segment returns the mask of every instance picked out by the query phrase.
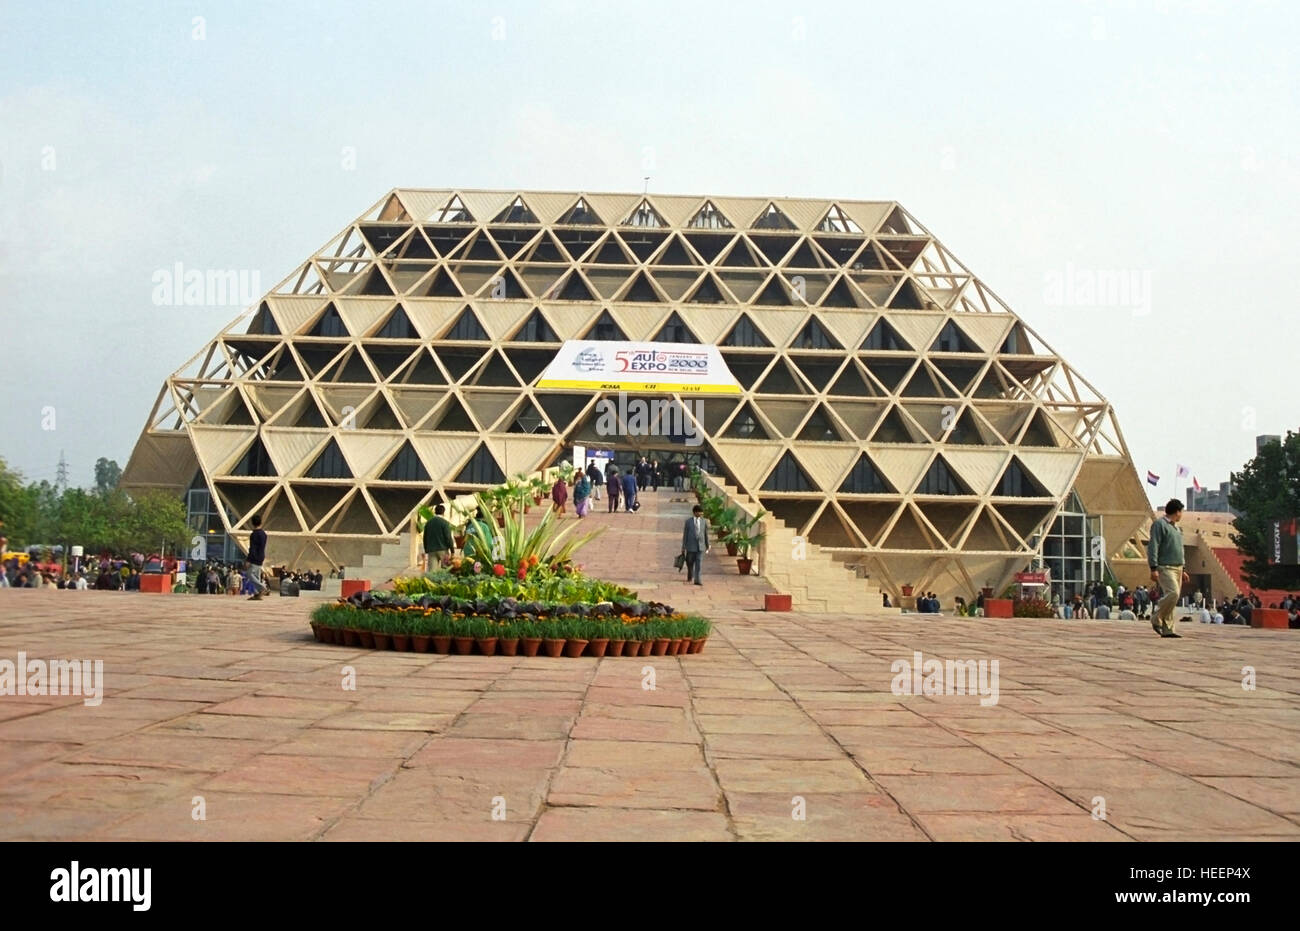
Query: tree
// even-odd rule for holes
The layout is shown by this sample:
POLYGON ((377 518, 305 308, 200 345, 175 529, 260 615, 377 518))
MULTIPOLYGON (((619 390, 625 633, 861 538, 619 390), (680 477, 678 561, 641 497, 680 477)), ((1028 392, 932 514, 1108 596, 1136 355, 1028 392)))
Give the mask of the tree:
POLYGON ((1238 472, 1232 474, 1233 489, 1230 495, 1230 505, 1241 514, 1234 522, 1233 542, 1244 557, 1242 573, 1249 584, 1259 589, 1294 590, 1300 587, 1300 567, 1269 565, 1268 561, 1272 550, 1272 521, 1300 516, 1300 434, 1289 432, 1281 443, 1268 443, 1238 472))
POLYGON ((32 541, 35 519, 34 502, 25 485, 21 474, 10 469, 4 461, 0 458, 0 532, 8 537, 8 544, 11 549, 19 549, 32 541))
POLYGON ((111 460, 101 456, 96 462, 94 469, 96 493, 103 497, 117 488, 123 472, 115 460, 111 460))

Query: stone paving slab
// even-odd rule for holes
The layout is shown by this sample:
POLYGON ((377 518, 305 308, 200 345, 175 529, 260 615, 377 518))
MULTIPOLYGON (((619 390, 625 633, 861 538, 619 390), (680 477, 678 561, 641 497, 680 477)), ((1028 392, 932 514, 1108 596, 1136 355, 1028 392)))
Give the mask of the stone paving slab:
POLYGON ((720 576, 729 562, 711 557, 701 590, 677 583, 670 565, 674 515, 611 516, 642 533, 605 536, 595 570, 616 579, 616 565, 633 565, 648 593, 709 614, 717 624, 704 653, 685 657, 562 659, 382 653, 315 644, 305 622, 312 600, 0 590, 0 657, 103 659, 106 695, 90 707, 77 696, 0 696, 0 839, 275 840, 1296 840, 1300 834, 1300 641, 1295 632, 1181 624, 1182 640, 1160 640, 1141 624, 889 616, 818 616, 759 612, 762 580, 720 576), (982 706, 978 694, 894 694, 892 664, 918 652, 927 659, 1000 661, 998 702, 982 706), (1256 669, 1258 689, 1241 688, 1242 666, 1256 669), (355 689, 344 688, 344 666, 355 673, 355 689), (1100 797, 1106 820, 1093 816, 1100 797))

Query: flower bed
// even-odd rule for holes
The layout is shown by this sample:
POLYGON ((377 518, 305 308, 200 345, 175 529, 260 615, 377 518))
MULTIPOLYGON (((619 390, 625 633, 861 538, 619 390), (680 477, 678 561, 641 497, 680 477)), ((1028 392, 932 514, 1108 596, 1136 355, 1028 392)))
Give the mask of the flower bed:
POLYGON ((312 626, 318 641, 353 646, 366 643, 367 637, 380 648, 403 648, 418 652, 450 652, 453 648, 465 654, 473 650, 483 654, 536 655, 540 643, 548 641, 547 655, 663 655, 702 651, 712 625, 702 617, 674 612, 670 606, 655 602, 628 601, 591 603, 522 602, 512 597, 471 599, 429 594, 414 598, 400 594, 362 592, 348 600, 319 606, 311 613, 312 626))
MULTIPOLYGON (((464 553, 424 576, 394 580, 394 593, 359 591, 347 599, 318 607, 312 614, 312 627, 319 642, 432 652, 536 655, 543 644, 547 656, 663 655, 701 651, 711 626, 703 617, 676 613, 669 605, 638 600, 635 593, 614 583, 585 577, 571 559, 576 551, 600 532, 565 540, 576 522, 561 528, 549 510, 531 530, 525 523, 522 503, 516 514, 509 506, 499 509, 500 524, 472 519, 466 529, 464 553)), ((482 513, 489 513, 487 500, 478 496, 482 513)))

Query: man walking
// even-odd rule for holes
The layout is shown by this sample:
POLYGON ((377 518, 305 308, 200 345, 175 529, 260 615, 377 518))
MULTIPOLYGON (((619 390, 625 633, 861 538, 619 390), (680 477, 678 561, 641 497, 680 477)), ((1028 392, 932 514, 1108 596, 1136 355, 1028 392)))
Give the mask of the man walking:
POLYGON ((434 515, 425 525, 422 537, 425 556, 425 571, 430 571, 440 566, 444 558, 450 556, 454 546, 454 538, 452 525, 445 517, 445 505, 440 502, 435 505, 434 515))
POLYGON ((266 554, 267 536, 266 532, 261 529, 262 520, 260 515, 255 515, 251 522, 254 529, 250 537, 248 553, 246 561, 249 575, 253 584, 254 592, 247 600, 262 600, 263 595, 269 591, 269 587, 262 578, 263 566, 266 554))
POLYGON ((637 508, 638 481, 632 468, 628 468, 622 482, 625 513, 633 513, 637 508))
POLYGON ((602 474, 594 459, 589 461, 586 473, 591 485, 592 495, 592 500, 596 501, 600 501, 600 489, 604 481, 602 474))
POLYGON ((686 557, 687 581, 693 581, 695 585, 702 585, 701 578, 702 556, 709 551, 708 526, 703 517, 703 508, 697 504, 692 510, 692 516, 686 520, 683 530, 682 541, 682 550, 686 557))
POLYGON ((1181 501, 1175 498, 1166 503, 1164 516, 1152 523, 1148 548, 1148 560, 1152 581, 1159 584, 1162 596, 1152 619, 1152 628, 1163 638, 1177 638, 1181 636, 1174 630, 1174 611, 1180 596, 1182 584, 1190 578, 1184 570, 1184 551, 1182 535, 1177 525, 1182 516, 1183 506, 1181 501))

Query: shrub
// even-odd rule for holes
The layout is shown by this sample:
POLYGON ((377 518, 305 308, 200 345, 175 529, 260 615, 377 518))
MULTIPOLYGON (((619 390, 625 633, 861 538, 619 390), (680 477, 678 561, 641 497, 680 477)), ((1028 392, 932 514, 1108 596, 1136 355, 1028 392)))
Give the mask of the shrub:
POLYGON ((1040 598, 1015 598, 1013 602, 1013 616, 1029 618, 1049 618, 1054 616, 1054 611, 1050 603, 1040 598))

